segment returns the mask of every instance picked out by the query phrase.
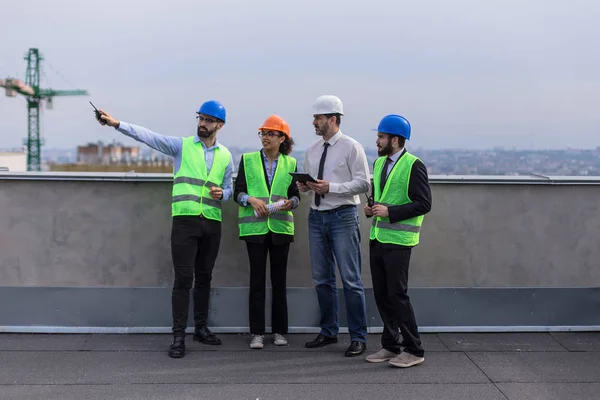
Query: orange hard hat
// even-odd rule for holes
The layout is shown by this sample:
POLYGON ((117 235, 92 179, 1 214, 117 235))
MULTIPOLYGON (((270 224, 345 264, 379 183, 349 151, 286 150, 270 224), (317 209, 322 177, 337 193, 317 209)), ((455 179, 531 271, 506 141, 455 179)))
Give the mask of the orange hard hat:
POLYGON ((273 130, 281 132, 289 138, 290 136, 290 131, 289 124, 282 118, 277 115, 271 115, 265 120, 263 124, 258 130, 273 130))

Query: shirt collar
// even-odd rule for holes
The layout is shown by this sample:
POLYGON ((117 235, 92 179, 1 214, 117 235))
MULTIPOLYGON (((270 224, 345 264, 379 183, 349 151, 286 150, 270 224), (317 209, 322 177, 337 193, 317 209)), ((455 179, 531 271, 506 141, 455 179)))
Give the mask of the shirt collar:
MULTIPOLYGON (((327 141, 331 147, 332 146, 335 145, 335 144, 341 137, 343 135, 341 130, 337 130, 339 131, 332 137, 327 141)), ((325 143, 325 141, 322 142, 325 143)))
POLYGON ((194 143, 196 143, 200 142, 202 145, 204 149, 209 150, 215 149, 220 147, 220 144, 217 139, 212 147, 208 148, 206 148, 205 144, 201 141, 199 137, 196 135, 194 138, 194 143))
POLYGON ((391 156, 389 156, 393 163, 396 163, 401 155, 402 155, 405 149, 403 147, 402 149, 398 151, 398 152, 391 156))
MULTIPOLYGON (((260 151, 262 155, 263 160, 267 160, 268 159, 265 152, 264 153, 264 149, 260 149, 260 151)), ((280 154, 278 151, 277 158, 276 156, 275 161, 278 161, 280 154)))

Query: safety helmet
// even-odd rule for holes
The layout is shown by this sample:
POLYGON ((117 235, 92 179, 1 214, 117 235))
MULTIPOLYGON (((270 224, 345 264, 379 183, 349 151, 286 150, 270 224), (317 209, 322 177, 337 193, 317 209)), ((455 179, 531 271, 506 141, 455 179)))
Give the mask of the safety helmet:
POLYGON ((219 102, 215 100, 210 100, 203 103, 199 109, 197 113, 212 116, 226 123, 226 110, 224 106, 219 102))
POLYGON ((260 130, 272 130, 281 132, 289 138, 290 136, 290 128, 288 123, 284 119, 277 115, 272 115, 267 118, 259 129, 260 130))
POLYGON ((382 118, 379 124, 377 129, 373 129, 373 131, 404 137, 408 140, 410 139, 411 130, 411 126, 408 120, 400 115, 395 114, 391 114, 382 118))
POLYGON ((343 104, 341 100, 337 96, 331 95, 323 95, 318 97, 315 101, 313 105, 313 115, 328 114, 338 114, 343 115, 343 104))

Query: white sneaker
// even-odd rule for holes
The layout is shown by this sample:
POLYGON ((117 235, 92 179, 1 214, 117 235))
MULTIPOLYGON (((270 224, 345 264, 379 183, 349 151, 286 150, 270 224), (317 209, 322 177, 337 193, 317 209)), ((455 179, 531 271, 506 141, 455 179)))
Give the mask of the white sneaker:
POLYGON ((383 348, 377 352, 366 357, 365 359, 367 362, 378 363, 388 361, 397 356, 398 354, 395 353, 387 350, 388 349, 383 348))
POLYGON ((412 354, 403 351, 397 356, 389 361, 389 364, 395 366, 395 367, 406 368, 423 363, 424 361, 424 357, 418 357, 412 354))
POLYGON ((253 349, 262 349, 264 346, 264 336, 262 335, 253 335, 250 344, 250 348, 253 349))
POLYGON ((277 333, 274 333, 273 336, 273 342, 275 346, 284 346, 288 344, 288 342, 286 338, 282 335, 277 333))

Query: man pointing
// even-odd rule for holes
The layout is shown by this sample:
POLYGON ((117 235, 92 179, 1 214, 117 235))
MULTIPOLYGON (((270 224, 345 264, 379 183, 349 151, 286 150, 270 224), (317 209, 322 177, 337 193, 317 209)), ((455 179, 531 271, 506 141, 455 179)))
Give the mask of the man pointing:
POLYGON ((189 302, 189 292, 193 285, 194 322, 195 326, 194 340, 211 345, 221 345, 220 339, 209 330, 207 326, 212 271, 218 254, 221 237, 222 203, 232 197, 232 186, 233 163, 230 151, 216 140, 216 135, 226 122, 226 111, 223 105, 217 101, 211 100, 202 104, 197 113, 197 136, 181 137, 164 136, 142 127, 117 120, 100 109, 100 124, 114 127, 120 132, 161 152, 174 158, 174 178, 172 194, 172 223, 171 246, 175 277, 172 292, 173 341, 169 349, 169 357, 180 358, 185 355, 185 331, 187 326, 189 302))

